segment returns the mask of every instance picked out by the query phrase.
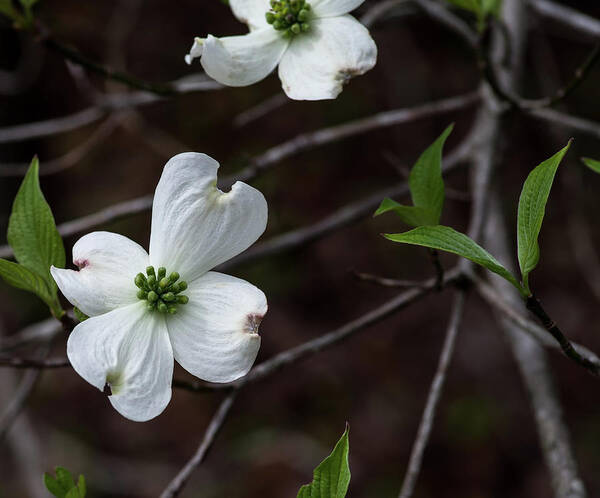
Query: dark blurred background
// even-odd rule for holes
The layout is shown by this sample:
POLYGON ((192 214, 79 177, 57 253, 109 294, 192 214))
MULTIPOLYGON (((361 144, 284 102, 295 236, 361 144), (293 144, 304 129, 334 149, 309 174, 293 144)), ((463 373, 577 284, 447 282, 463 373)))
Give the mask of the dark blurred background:
MULTIPOLYGON (((399 8, 378 21, 370 30, 380 49, 375 69, 353 80, 335 101, 301 102, 280 100, 280 80, 274 75, 251 87, 190 93, 124 111, 51 137, 0 144, 0 243, 4 243, 8 216, 21 177, 9 176, 38 153, 43 167, 99 134, 97 140, 69 167, 41 177, 42 187, 59 223, 95 212, 115 203, 153 192, 166 159, 181 151, 202 151, 222 162, 221 175, 237 172, 251 157, 301 133, 396 108, 410 107, 477 89, 480 79, 473 53, 459 37, 416 10, 399 8), (243 113, 272 98, 282 105, 244 125, 243 113)), ((301 484, 311 481, 313 469, 329 452, 349 421, 350 429, 351 497, 396 497, 441 348, 453 291, 430 296, 335 347, 285 369, 241 393, 213 449, 180 496, 191 498, 278 498, 295 496, 301 484)), ((156 497, 196 448, 222 394, 193 394, 176 389, 166 412, 149 423, 132 423, 115 412, 103 395, 68 368, 44 372, 23 414, 0 446, 0 497, 45 496, 40 475, 59 464, 86 476, 90 497, 156 497)), ((548 497, 551 489, 526 391, 504 337, 486 304, 471 292, 452 365, 414 498, 548 497)), ((269 311, 261 327, 262 345, 257 362, 340 326, 393 297, 398 291, 355 280, 353 270, 406 279, 428 278, 433 272, 426 251, 389 243, 378 234, 406 228, 392 215, 365 219, 306 246, 228 270, 260 287, 269 297, 269 311)), ((600 157, 600 142, 594 137, 516 113, 508 118, 501 140, 495 181, 501 185, 503 210, 514 221, 520 187, 529 170, 576 137, 552 192, 541 237, 542 259, 531 283, 570 338, 600 351, 600 304, 576 263, 568 229, 575 200, 582 204, 591 236, 600 254, 598 220, 600 177, 582 167, 579 156, 600 157)), ((466 109, 375 131, 307 151, 284 160, 251 183, 266 195, 270 208, 269 225, 262 240, 318 221, 337 209, 403 179, 398 164, 408 168, 451 121, 457 123, 445 149, 450 152, 470 130, 477 105, 466 109)), ((246 30, 219 0, 131 0, 109 1, 41 0, 36 12, 55 37, 93 58, 151 81, 164 82, 201 71, 199 63, 190 68, 182 62, 194 36, 240 34, 246 30)), ((0 28, 0 126, 5 127, 69 115, 93 105, 93 91, 126 93, 127 88, 66 66, 63 59, 2 21, 0 28)), ((549 353, 578 462, 590 497, 600 496, 600 394, 598 381, 556 353, 549 353)), ((524 88, 526 96, 545 95, 569 79, 591 48, 590 40, 531 11, 524 88)), ((46 308, 32 296, 0 283, 0 327, 6 337, 48 316, 46 308)), ((447 199, 442 222, 464 231, 469 219, 468 173, 461 167, 447 176, 447 186, 461 193, 447 199)), ((600 120, 600 65, 560 108, 578 116, 600 120)), ((147 247, 151 214, 147 211, 96 228, 125 234, 147 247)), ((9 404, 22 372, 4 369, 0 371, 0 407, 9 404)), ((600 17, 600 5, 593 0, 563 2, 592 16, 600 17)), ((64 356, 66 337, 56 338, 51 355, 64 356)), ((355 15, 363 15, 377 1, 367 0, 355 15)), ((79 234, 65 240, 69 253, 79 234)), ((192 378, 177 366, 175 378, 192 378)), ((447 269, 456 258, 441 257, 447 269)))

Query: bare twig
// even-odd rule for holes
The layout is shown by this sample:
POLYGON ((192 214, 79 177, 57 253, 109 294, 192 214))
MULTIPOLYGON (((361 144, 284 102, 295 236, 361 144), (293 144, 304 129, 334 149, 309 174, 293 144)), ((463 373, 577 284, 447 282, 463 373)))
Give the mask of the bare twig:
MULTIPOLYGON (((36 369, 26 371, 23 376, 15 393, 11 398, 10 402, 0 416, 0 443, 24 407, 36 384, 40 376, 42 370, 36 369)), ((41 348, 40 355, 41 360, 48 354, 50 347, 49 342, 41 348)))
POLYGON ((405 280, 401 280, 389 278, 362 272, 353 272, 353 274, 357 279, 368 282, 373 283, 377 285, 385 287, 396 288, 419 287, 423 285, 423 282, 419 281, 405 280))
POLYGON ((70 366, 70 363, 66 357, 62 358, 39 359, 33 358, 7 357, 2 356, 0 359, 0 367, 22 368, 35 369, 46 369, 61 368, 70 366))
MULTIPOLYGON (((518 311, 518 306, 521 305, 519 300, 509 302, 502 294, 492 286, 471 274, 468 278, 475 284, 475 288, 481 297, 491 306, 499 311, 505 318, 518 327, 538 343, 545 347, 556 350, 560 350, 560 346, 547 332, 544 328, 518 311)), ((574 343, 574 347, 578 353, 594 364, 596 368, 600 368, 600 359, 595 353, 584 346, 574 343)))
POLYGON ((588 134, 595 137, 600 138, 600 123, 583 118, 570 115, 566 113, 550 109, 538 109, 540 110, 529 111, 528 115, 547 121, 559 126, 568 128, 588 134))
POLYGON ((201 464, 213 443, 229 412, 237 395, 237 391, 233 391, 223 400, 209 424, 201 443, 196 452, 160 495, 160 498, 171 498, 177 496, 181 491, 196 468, 201 464))
MULTIPOLYGON (((30 123, 0 128, 0 144, 24 140, 36 139, 70 131, 84 126, 103 118, 110 112, 150 104, 161 100, 165 97, 142 91, 128 93, 108 94, 101 97, 97 104, 67 116, 30 123)), ((177 89, 177 94, 183 94, 201 91, 208 91, 222 88, 221 85, 201 74, 194 74, 174 81, 170 84, 177 89)))
MULTIPOLYGON (((40 160, 40 176, 55 174, 77 165, 92 149, 106 140, 119 125, 124 116, 117 114, 110 117, 96 128, 86 140, 79 144, 66 154, 56 159, 48 160, 40 160)), ((0 167, 0 176, 9 177, 15 177, 24 176, 29 167, 29 164, 2 164, 0 167)))
POLYGON ((412 448, 408 466, 398 498, 411 498, 420 472, 424 452, 428 442, 436 415, 436 409, 442 393, 447 373, 453 353, 458 332, 463 315, 465 296, 465 292, 461 289, 456 296, 452 308, 451 315, 436 372, 432 381, 425 406, 414 443, 412 448))
POLYGON ((600 20, 594 18, 578 11, 570 7, 548 0, 529 0, 530 6, 539 14, 547 18, 567 26, 575 31, 575 35, 579 40, 582 35, 587 35, 597 39, 600 37, 600 20))
POLYGON ((256 105, 244 111, 236 116, 233 121, 233 126, 237 128, 243 127, 263 117, 273 111, 281 107, 291 101, 282 91, 270 97, 256 105))

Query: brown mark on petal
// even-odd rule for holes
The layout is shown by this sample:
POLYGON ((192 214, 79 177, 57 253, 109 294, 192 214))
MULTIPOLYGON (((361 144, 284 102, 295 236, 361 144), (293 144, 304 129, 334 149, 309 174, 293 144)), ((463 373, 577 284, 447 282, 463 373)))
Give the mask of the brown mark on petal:
POLYGON ((77 259, 79 260, 74 260, 74 263, 79 269, 80 270, 88 266, 89 266, 89 261, 86 259, 77 259))
POLYGON ((355 68, 345 68, 339 70, 336 75, 336 80, 340 81, 343 84, 347 84, 351 79, 364 73, 364 71, 359 70, 355 68))
POLYGON ((249 314, 246 318, 245 326, 244 331, 249 332, 247 333, 258 335, 259 327, 264 315, 254 314, 249 314))

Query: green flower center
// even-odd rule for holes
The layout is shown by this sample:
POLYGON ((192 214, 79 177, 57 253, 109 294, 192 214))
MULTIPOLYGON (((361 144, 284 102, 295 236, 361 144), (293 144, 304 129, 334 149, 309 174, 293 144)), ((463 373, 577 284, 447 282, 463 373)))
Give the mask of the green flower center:
POLYGON ((166 268, 160 267, 156 272, 153 266, 146 267, 146 276, 142 273, 137 274, 134 280, 135 284, 139 289, 137 295, 138 299, 147 301, 147 307, 150 312, 156 310, 161 313, 176 314, 178 305, 186 305, 190 299, 186 296, 179 293, 187 289, 187 283, 184 281, 179 281, 180 276, 178 272, 173 272, 167 277, 166 268))
POLYGON ((275 30, 282 31, 284 35, 290 37, 307 31, 311 28, 308 22, 311 16, 311 7, 309 3, 304 0, 270 0, 271 9, 265 15, 267 22, 272 25, 275 30))

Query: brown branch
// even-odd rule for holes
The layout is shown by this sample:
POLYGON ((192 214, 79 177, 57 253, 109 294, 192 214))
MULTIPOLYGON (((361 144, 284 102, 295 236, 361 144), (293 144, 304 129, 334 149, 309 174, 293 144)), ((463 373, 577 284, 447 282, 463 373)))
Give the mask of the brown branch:
POLYGON ((566 356, 586 369, 595 376, 600 376, 600 369, 596 363, 586 358, 577 352, 570 340, 566 337, 554 321, 550 317, 542 306, 540 302, 534 295, 527 297, 526 303, 527 309, 533 313, 547 331, 552 335, 559 345, 562 351, 566 356))
POLYGON ((200 445, 196 452, 169 484, 161 494, 159 498, 173 498, 179 494, 196 468, 200 465, 205 458, 219 431, 223 425, 237 395, 237 391, 232 391, 222 402, 211 420, 200 445))
POLYGON ((463 316, 465 297, 465 292, 461 289, 456 296, 453 304, 451 314, 437 368, 429 390, 425 407, 412 448, 408 466, 403 481, 401 490, 398 498, 411 498, 421 469, 424 452, 428 442, 436 415, 436 410, 443 390, 447 372, 452 358, 459 329, 463 316))

